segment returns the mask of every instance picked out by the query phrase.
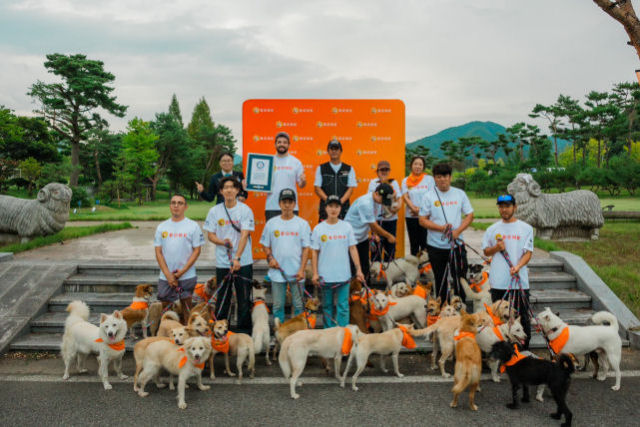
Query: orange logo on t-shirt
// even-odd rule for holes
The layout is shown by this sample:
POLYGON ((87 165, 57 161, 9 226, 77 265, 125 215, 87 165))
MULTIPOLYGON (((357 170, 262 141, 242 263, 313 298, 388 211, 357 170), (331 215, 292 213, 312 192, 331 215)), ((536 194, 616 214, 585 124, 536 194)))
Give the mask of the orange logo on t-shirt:
POLYGON ((168 232, 167 231, 163 231, 165 232, 162 232, 162 238, 166 238, 168 236, 168 232))
POLYGON ((274 233, 274 235, 276 238, 280 236, 280 232, 279 230, 275 230, 274 233))
POLYGON ((327 235, 322 235, 321 237, 321 241, 324 242, 326 242, 328 238, 327 239, 327 235))
POLYGON ((438 207, 442 206, 441 205, 440 201, 435 201, 434 204, 434 206, 438 207))
POLYGON ((218 220, 218 224, 221 226, 224 226, 225 224, 225 220, 222 218, 218 220))

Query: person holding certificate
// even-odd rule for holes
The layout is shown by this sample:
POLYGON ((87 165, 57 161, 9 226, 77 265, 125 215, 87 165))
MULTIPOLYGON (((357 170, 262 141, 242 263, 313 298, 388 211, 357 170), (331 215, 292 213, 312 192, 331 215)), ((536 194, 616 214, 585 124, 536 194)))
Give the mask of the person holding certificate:
MULTIPOLYGON (((279 195, 282 190, 286 188, 292 189, 296 195, 297 200, 296 185, 301 188, 305 188, 306 180, 302 163, 295 157, 288 153, 290 145, 290 136, 285 132, 279 132, 275 138, 276 154, 273 159, 274 165, 274 170, 271 191, 267 198, 265 208, 265 219, 266 221, 281 214, 279 203, 279 195)), ((297 201, 293 213, 298 216, 299 208, 297 201)))

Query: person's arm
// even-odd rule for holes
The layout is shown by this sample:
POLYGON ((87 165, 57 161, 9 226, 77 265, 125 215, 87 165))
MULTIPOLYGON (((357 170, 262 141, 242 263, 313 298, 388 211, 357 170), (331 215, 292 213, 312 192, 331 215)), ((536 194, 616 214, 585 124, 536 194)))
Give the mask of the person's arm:
POLYGON ((349 247, 349 253, 356 269, 356 275, 357 279, 364 283, 365 279, 362 271, 361 268, 359 256, 356 245, 352 245, 350 246, 349 247))
POLYGON ((472 211, 471 213, 465 216, 462 221, 459 227, 452 231, 452 236, 454 240, 458 238, 461 233, 472 223, 474 215, 472 211))
POLYGON ((263 246, 264 251, 266 255, 266 258, 268 262, 268 267, 276 269, 280 268, 280 267, 276 259, 273 257, 271 248, 267 246, 263 246))
POLYGON ((315 286, 319 285, 318 261, 318 256, 319 250, 313 249, 311 249, 312 253, 312 273, 313 271, 312 281, 315 286))
POLYGON ((410 210, 412 215, 416 216, 419 215, 419 207, 414 204, 411 200, 408 193, 403 193, 402 198, 410 210))
POLYGON ((430 220, 430 215, 425 215, 427 216, 420 216, 419 219, 419 223, 422 227, 427 229, 444 233, 450 224, 448 224, 440 225, 430 220))
POLYGON ((374 223, 369 223, 369 225, 372 231, 376 234, 382 237, 383 237, 392 244, 396 242, 396 238, 392 234, 385 230, 379 225, 378 226, 377 222, 372 222, 374 223))
POLYGON ((210 179, 209 187, 208 191, 203 191, 199 193, 201 197, 205 200, 209 202, 215 201, 218 193, 218 188, 216 176, 218 174, 214 174, 210 179))
POLYGON ((155 246, 155 252, 157 261, 159 266, 166 278, 168 283, 172 287, 176 287, 178 283, 173 273, 169 271, 166 261, 163 255, 161 246, 155 246))
POLYGON ((324 201, 327 199, 327 195, 326 194, 322 189, 322 188, 318 186, 314 186, 314 190, 316 195, 323 201, 324 201))
POLYGON ((302 251, 301 263, 300 268, 296 275, 296 280, 300 281, 304 280, 305 276, 305 268, 307 264, 309 257, 309 253, 311 249, 309 247, 305 247, 302 251))
POLYGON ((350 198, 354 191, 354 187, 348 187, 344 194, 341 198, 340 201, 343 206, 350 198))
POLYGON ((179 270, 178 271, 174 276, 178 279, 191 268, 198 258, 201 253, 201 247, 195 247, 189 258, 187 262, 183 268, 179 270))
POLYGON ((226 243, 231 241, 228 239, 223 240, 219 238, 218 238, 216 234, 213 232, 208 232, 207 237, 209 241, 216 245, 226 246, 225 245, 226 243))
POLYGON ((511 276, 512 275, 516 275, 521 269, 523 267, 528 264, 531 259, 532 255, 532 251, 526 251, 521 258, 517 264, 510 269, 511 276))
POLYGON ((497 253, 505 250, 505 246, 503 240, 498 240, 500 241, 497 241, 496 245, 485 248, 483 252, 484 252, 484 256, 491 257, 497 253))
POLYGON ((232 271, 236 271, 240 269, 241 265, 239 260, 244 250, 249 238, 250 232, 249 230, 243 229, 241 231, 241 235, 240 240, 238 245, 238 249, 233 256, 233 262, 232 271))
POLYGON ((242 188, 239 192, 237 197, 239 201, 244 202, 248 197, 248 193, 246 190, 246 181, 244 176, 242 172, 238 171, 236 173, 236 177, 237 177, 241 184, 242 188))
MULTIPOLYGON (((392 206, 390 209, 391 212, 396 213, 402 208, 403 200, 401 196, 401 191, 399 187, 395 190, 394 195, 394 199, 397 205, 396 207, 392 206)), ((397 181, 393 181, 396 182, 397 184, 397 181)))
POLYGON ((299 170, 298 175, 296 179, 299 188, 304 188, 306 185, 306 177, 304 172, 304 168, 301 162, 298 161, 299 165, 299 170))

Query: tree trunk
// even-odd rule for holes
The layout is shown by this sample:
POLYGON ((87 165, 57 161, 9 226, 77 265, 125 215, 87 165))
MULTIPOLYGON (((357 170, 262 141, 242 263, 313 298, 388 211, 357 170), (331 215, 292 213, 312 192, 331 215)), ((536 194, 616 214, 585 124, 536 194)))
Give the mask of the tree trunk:
POLYGON ((102 179, 99 161, 99 158, 97 149, 95 149, 94 152, 94 157, 96 170, 97 178, 97 185, 98 191, 101 187, 102 183, 102 179))
POLYGON ((600 168, 601 168, 601 140, 598 138, 597 159, 597 167, 600 168))
POLYGON ((636 15, 631 0, 623 0, 615 2, 608 0, 593 0, 603 11, 622 24, 629 37, 630 41, 628 44, 634 47, 639 58, 640 58, 640 21, 636 15))
POLYGON ((555 164, 557 168, 559 164, 558 155, 558 149, 557 140, 557 136, 554 135, 554 141, 555 153, 554 151, 555 157, 555 164))
POLYGON ((70 177, 70 181, 69 183, 72 188, 78 185, 78 180, 80 172, 79 152, 80 150, 79 144, 79 140, 71 141, 71 162, 72 168, 70 177))

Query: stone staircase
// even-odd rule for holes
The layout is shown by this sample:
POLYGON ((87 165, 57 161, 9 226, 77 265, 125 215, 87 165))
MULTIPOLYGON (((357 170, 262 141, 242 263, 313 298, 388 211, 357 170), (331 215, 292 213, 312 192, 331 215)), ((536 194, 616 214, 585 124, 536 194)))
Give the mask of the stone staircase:
MULTIPOLYGON (((27 329, 11 343, 10 349, 24 351, 58 351, 61 340, 66 314, 65 309, 68 303, 77 299, 85 301, 91 308, 90 321, 97 324, 100 314, 123 308, 129 305, 136 285, 143 283, 157 283, 158 271, 155 261, 130 263, 96 262, 79 264, 75 273, 64 280, 61 292, 50 298, 44 309, 31 320, 27 329)), ((576 289, 576 278, 563 270, 563 263, 553 258, 533 259, 530 264, 531 300, 536 313, 549 306, 570 324, 586 324, 593 312, 591 297, 576 289)), ((201 282, 215 274, 215 267, 197 264, 198 275, 201 282)), ((266 264, 258 261, 254 266, 254 277, 260 281, 267 272, 266 264)), ((541 335, 535 334, 531 342, 532 348, 544 348, 545 344, 541 335)), ((430 351, 431 345, 427 340, 418 340, 418 347, 415 351, 430 351)), ((127 349, 131 349, 134 344, 127 339, 127 349)), ((319 322, 321 328, 322 322, 320 317, 319 322)))

